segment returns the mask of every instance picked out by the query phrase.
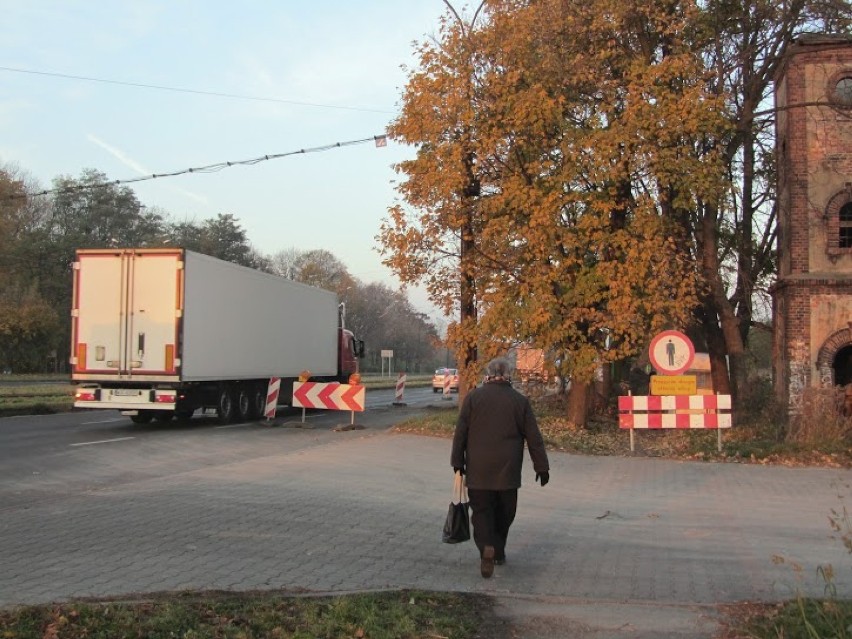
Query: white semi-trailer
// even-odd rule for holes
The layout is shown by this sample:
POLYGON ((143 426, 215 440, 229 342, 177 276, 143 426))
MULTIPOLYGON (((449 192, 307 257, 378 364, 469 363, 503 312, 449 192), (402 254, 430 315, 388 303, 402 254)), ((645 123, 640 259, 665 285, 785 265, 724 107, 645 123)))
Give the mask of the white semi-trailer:
POLYGON ((270 377, 281 378, 279 404, 291 403, 293 382, 307 372, 313 380, 346 382, 356 371, 365 345, 343 326, 344 315, 335 293, 182 249, 129 249, 78 249, 73 275, 71 362, 72 380, 77 384, 75 408, 119 409, 139 423, 157 420, 188 419, 197 409, 215 410, 221 423, 263 416, 270 377))

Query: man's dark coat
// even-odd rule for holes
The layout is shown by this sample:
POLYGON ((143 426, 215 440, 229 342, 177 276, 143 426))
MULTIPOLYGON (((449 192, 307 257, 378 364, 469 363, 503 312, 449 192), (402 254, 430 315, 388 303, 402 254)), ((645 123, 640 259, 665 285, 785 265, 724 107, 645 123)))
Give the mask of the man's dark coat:
POLYGON ((549 471, 549 464, 542 436, 529 402, 526 397, 512 388, 509 381, 488 381, 482 386, 471 391, 464 399, 458 418, 454 436, 451 457, 451 465, 456 468, 466 468, 467 488, 487 490, 509 490, 520 488, 524 445, 525 441, 536 472, 549 471))

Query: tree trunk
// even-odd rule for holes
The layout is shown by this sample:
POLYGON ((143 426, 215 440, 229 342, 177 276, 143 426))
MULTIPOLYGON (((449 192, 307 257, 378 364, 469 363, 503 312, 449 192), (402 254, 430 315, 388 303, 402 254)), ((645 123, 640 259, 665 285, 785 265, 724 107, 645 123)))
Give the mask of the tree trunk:
POLYGON ((752 276, 754 270, 753 225, 754 174, 755 162, 754 137, 750 129, 744 133, 743 148, 742 218, 738 236, 738 254, 737 287, 734 296, 734 301, 739 322, 738 327, 744 345, 748 340, 748 333, 751 327, 752 313, 752 298, 754 291, 752 276))
POLYGON ((466 201, 465 219, 461 227, 460 258, 460 322, 463 339, 463 350, 461 354, 462 370, 464 374, 460 375, 458 404, 461 405, 470 387, 467 381, 467 374, 476 363, 478 358, 476 343, 471 341, 469 336, 477 332, 471 328, 477 324, 476 292, 475 283, 475 266, 473 262, 475 245, 473 224, 475 199, 479 194, 479 182, 473 171, 473 155, 468 153, 466 165, 468 172, 468 184, 463 195, 466 201))
POLYGON ((708 209, 701 220, 702 230, 702 268, 704 277, 710 292, 706 299, 708 318, 718 316, 730 370, 730 392, 735 398, 739 398, 739 392, 745 385, 745 351, 738 320, 726 296, 718 256, 717 228, 713 209, 708 209))
POLYGON ((589 382, 581 382, 572 380, 567 399, 567 418, 569 422, 580 428, 585 428, 588 418, 590 400, 593 388, 593 384, 589 382))
POLYGON ((705 298, 703 308, 700 313, 702 324, 704 329, 711 366, 711 378, 714 392, 721 394, 731 394, 727 364, 725 343, 711 299, 705 298))

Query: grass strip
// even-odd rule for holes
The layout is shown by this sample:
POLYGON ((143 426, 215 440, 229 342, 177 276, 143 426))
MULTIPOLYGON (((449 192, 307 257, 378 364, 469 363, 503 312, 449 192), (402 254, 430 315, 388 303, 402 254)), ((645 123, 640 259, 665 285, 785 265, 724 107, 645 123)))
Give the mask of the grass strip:
POLYGON ((166 593, 148 596, 144 600, 79 602, 23 607, 8 611, 0 611, 0 636, 4 639, 89 639, 129 637, 143 637, 147 639, 317 639, 321 638, 406 639, 469 639, 494 622, 491 599, 486 596, 467 593, 440 593, 407 590, 328 597, 297 597, 274 592, 232 593, 166 593))
POLYGON ((59 398, 40 398, 36 401, 29 399, 23 399, 16 401, 0 400, 0 417, 6 417, 28 415, 39 415, 52 414, 71 411, 73 408, 73 397, 61 397, 59 398))
POLYGON ((724 639, 774 639, 785 638, 820 639, 824 638, 843 639, 852 639, 852 601, 833 598, 818 599, 800 598, 779 603, 752 603, 748 602, 721 606, 725 616, 724 623, 727 631, 723 634, 724 639))

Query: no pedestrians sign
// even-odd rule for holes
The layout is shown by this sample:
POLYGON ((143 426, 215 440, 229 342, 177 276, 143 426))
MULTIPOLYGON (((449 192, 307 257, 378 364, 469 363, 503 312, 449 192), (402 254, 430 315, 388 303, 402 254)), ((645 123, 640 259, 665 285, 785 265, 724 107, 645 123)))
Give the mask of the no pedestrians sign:
POLYGON ((679 375, 688 370, 694 361, 695 354, 694 345, 688 337, 679 331, 673 330, 668 330, 660 333, 653 338, 649 348, 649 357, 652 364, 658 373, 664 375, 679 375))

